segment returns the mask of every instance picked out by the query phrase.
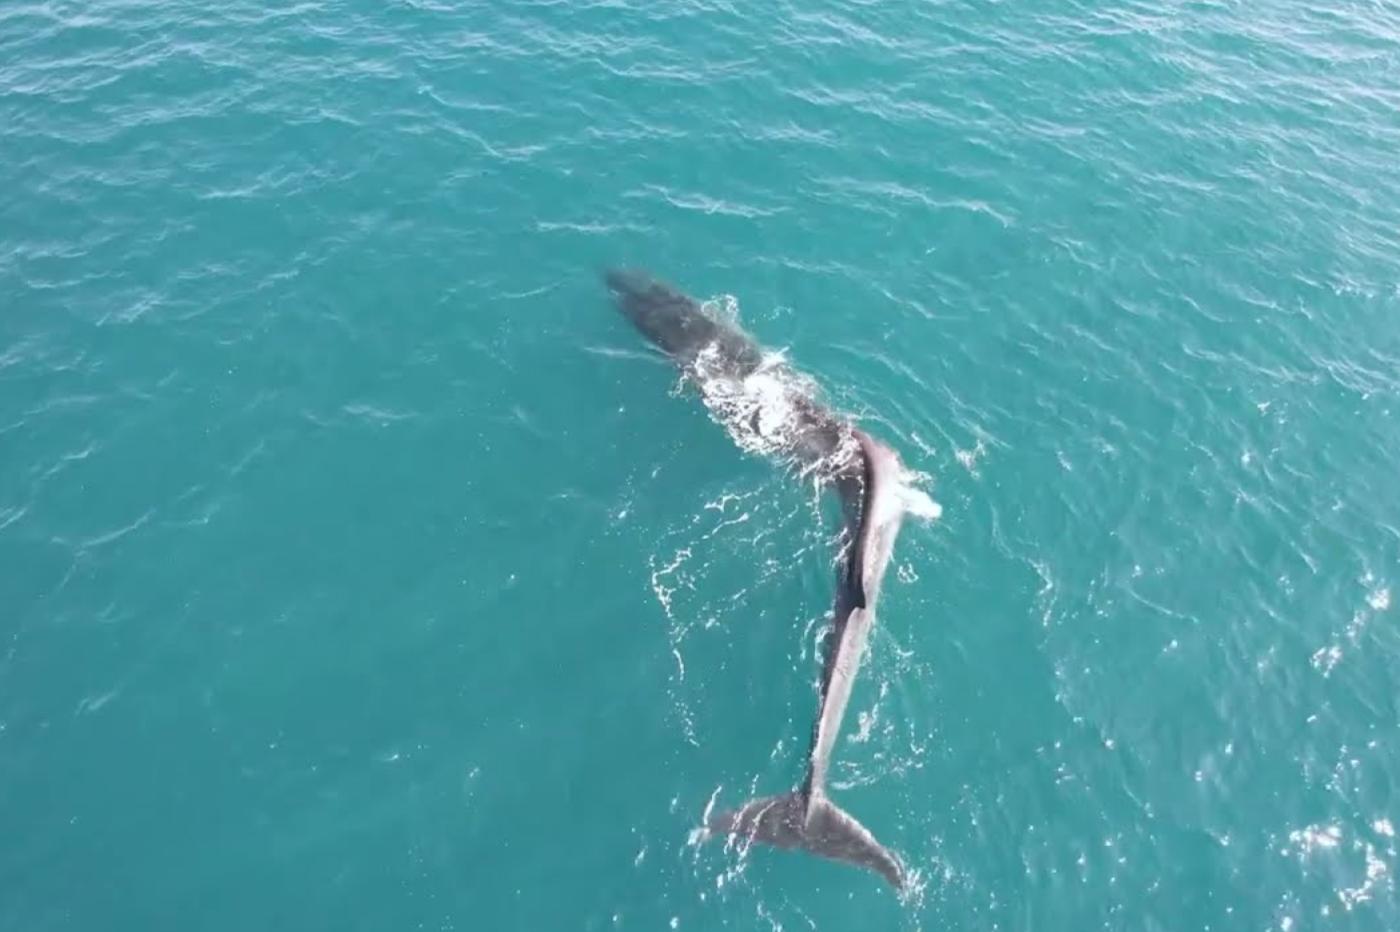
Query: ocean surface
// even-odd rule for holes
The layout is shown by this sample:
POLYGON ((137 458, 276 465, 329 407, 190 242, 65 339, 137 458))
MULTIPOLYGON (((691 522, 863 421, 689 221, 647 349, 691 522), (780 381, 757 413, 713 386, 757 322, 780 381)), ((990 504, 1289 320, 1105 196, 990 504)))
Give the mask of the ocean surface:
POLYGON ((1212 932, 1400 929, 1400 55, 1400 8, 1388 0, 1215 2, 603 0, 599 2, 10 2, 0 7, 0 930, 1208 930, 1212 932), (802 776, 834 566, 835 507, 771 462, 738 451, 691 392, 612 308, 598 272, 613 262, 645 268, 708 301, 821 385, 825 400, 897 450, 945 510, 941 521, 905 525, 835 762, 833 796, 905 858, 918 880, 902 899, 871 874, 802 855, 691 841, 706 809, 788 789, 802 776))

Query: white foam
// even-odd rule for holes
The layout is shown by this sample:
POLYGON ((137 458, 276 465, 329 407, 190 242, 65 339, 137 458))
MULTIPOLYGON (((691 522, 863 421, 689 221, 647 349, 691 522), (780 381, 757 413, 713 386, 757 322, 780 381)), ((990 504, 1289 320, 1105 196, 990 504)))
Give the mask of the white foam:
POLYGON ((1325 676, 1329 676, 1333 669, 1342 657, 1342 649, 1337 645, 1333 644, 1319 649, 1311 656, 1311 664, 1325 676))
POLYGON ((981 457, 985 454, 986 448, 980 437, 973 448, 969 450, 961 449, 955 450, 955 456, 959 463, 971 473, 975 474, 977 465, 981 457))
POLYGON ((693 589, 693 580, 681 570, 693 554, 689 547, 676 548, 671 561, 658 568, 655 556, 651 561, 651 583, 653 591, 667 619, 669 639, 677 673, 674 685, 676 710, 680 718, 686 740, 693 746, 699 746, 694 724, 694 718, 688 705, 680 694, 679 687, 686 682, 686 669, 681 647, 689 628, 675 616, 673 599, 679 589, 693 589))
POLYGON ((1354 611, 1345 631, 1347 639, 1354 644, 1358 644, 1365 629, 1375 615, 1390 608, 1391 596, 1389 588, 1384 585, 1377 585, 1373 574, 1368 571, 1362 577, 1360 581, 1368 589, 1365 599, 1365 606, 1354 611))
POLYGON ((1365 844, 1365 878, 1361 884, 1355 887, 1338 890, 1337 894, 1345 909, 1349 911, 1359 904, 1371 899, 1374 889, 1388 874, 1388 867, 1377 855, 1371 844, 1365 844))
POLYGON ((1297 830, 1290 831, 1288 837, 1291 844, 1295 846, 1300 856, 1307 856, 1318 850, 1330 850, 1338 847, 1342 839, 1342 832, 1338 825, 1329 825, 1313 824, 1297 830))
POLYGON ((708 410, 741 449, 761 455, 781 455, 790 448, 794 440, 798 398, 807 396, 811 390, 804 380, 785 365, 780 354, 770 354, 755 371, 742 378, 736 378, 726 370, 725 361, 716 343, 701 349, 693 364, 692 377, 708 410))

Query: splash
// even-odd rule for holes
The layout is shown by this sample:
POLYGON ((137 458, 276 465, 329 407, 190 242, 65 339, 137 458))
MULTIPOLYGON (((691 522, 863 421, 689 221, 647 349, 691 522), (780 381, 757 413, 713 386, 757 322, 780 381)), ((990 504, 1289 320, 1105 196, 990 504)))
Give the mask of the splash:
POLYGON ((711 343, 698 354, 690 374, 714 420, 722 426, 736 445, 745 452, 781 458, 787 457, 797 441, 800 424, 800 406, 813 392, 807 379, 790 368, 780 352, 767 354, 758 368, 743 377, 734 375, 719 346, 711 343))

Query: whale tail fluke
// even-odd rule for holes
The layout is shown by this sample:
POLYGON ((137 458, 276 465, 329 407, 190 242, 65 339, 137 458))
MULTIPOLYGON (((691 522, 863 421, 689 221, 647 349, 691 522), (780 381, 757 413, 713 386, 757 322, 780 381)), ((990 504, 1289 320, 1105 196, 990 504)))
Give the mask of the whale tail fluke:
POLYGON ((871 869, 880 874, 897 889, 904 889, 905 873, 901 860, 877 841, 872 833, 853 817, 821 794, 806 797, 800 790, 786 794, 755 799, 736 809, 709 818, 706 828, 711 834, 726 834, 749 840, 757 840, 782 848, 803 850, 833 860, 843 861, 871 869))

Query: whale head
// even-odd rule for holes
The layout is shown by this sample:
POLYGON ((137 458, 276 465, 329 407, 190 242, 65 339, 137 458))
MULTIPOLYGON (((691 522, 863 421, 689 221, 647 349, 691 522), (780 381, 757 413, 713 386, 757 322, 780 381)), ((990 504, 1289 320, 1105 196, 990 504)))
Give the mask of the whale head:
POLYGON ((622 269, 608 269, 603 276, 620 310, 644 336, 659 348, 679 361, 689 361, 707 345, 714 343, 720 334, 720 328, 693 299, 641 272, 622 269))

